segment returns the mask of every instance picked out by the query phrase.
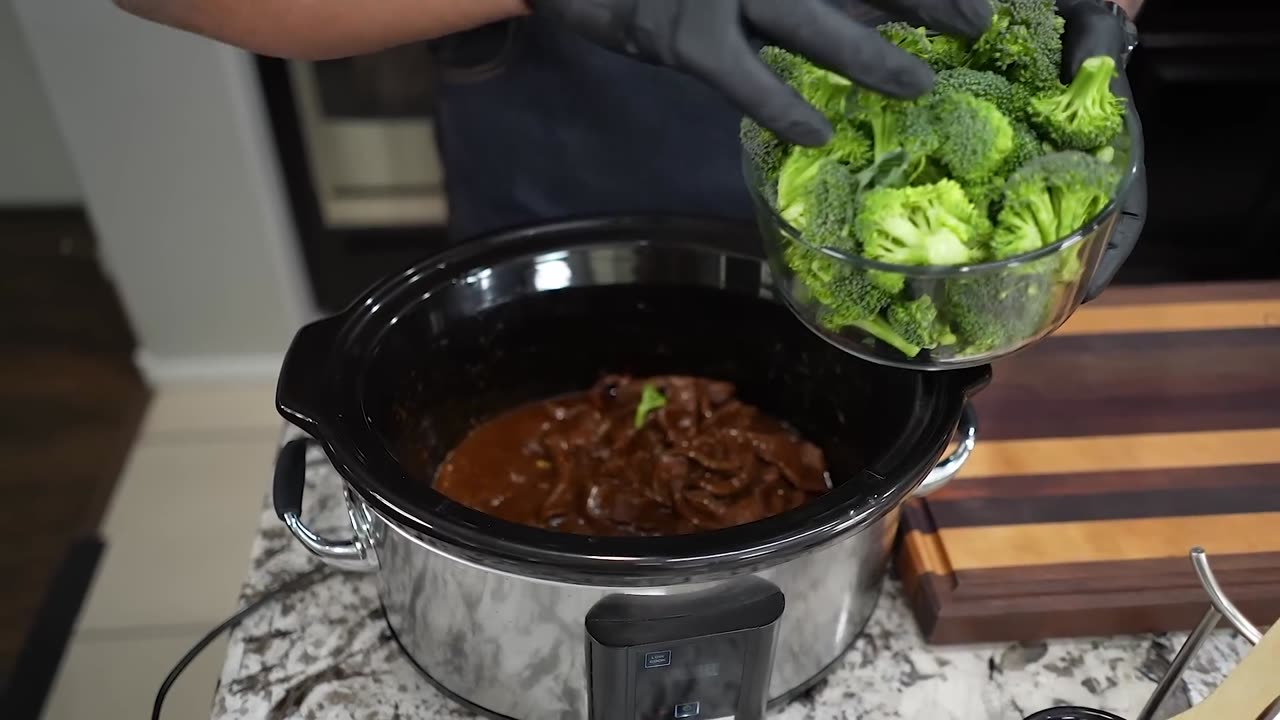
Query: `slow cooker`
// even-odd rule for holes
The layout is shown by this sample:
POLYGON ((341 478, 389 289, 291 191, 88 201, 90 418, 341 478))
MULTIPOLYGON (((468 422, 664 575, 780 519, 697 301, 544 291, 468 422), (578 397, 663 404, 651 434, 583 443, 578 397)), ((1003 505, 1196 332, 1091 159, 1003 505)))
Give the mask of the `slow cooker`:
POLYGON ((971 451, 977 429, 966 401, 990 379, 988 367, 928 373, 859 362, 808 331, 779 299, 754 226, 708 220, 630 217, 563 222, 503 232, 466 243, 383 280, 343 312, 301 328, 286 355, 277 390, 278 410, 311 437, 282 448, 273 489, 277 513, 306 548, 333 566, 376 573, 388 626, 410 660, 442 691, 475 711, 516 720, 755 718, 809 688, 839 662, 869 617, 879 597, 902 502, 948 481, 971 451), (605 373, 697 375, 731 381, 743 400, 786 422, 825 452, 834 487, 809 504, 760 521, 716 531, 669 537, 586 537, 514 525, 460 505, 432 490, 432 470, 471 427, 516 404, 586 388, 605 373), (321 538, 300 517, 305 444, 318 442, 344 480, 351 527, 350 538, 321 538))

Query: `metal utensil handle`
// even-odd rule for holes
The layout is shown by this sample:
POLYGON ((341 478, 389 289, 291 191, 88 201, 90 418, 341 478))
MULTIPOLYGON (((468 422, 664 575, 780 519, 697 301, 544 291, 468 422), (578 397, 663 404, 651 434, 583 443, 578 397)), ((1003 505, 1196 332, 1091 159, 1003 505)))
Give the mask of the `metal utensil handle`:
POLYGON ((1257 645, 1262 639, 1263 633, 1247 619, 1226 596, 1212 571, 1205 551, 1199 547, 1191 549, 1191 560, 1199 580, 1209 597, 1213 608, 1229 621, 1237 631, 1253 645, 1257 645))
POLYGON ((951 481, 958 473, 971 455, 975 446, 978 429, 976 412, 971 403, 966 401, 962 409, 955 433, 953 437, 958 440, 957 448, 933 468, 913 494, 914 497, 924 497, 940 489, 951 481))
POLYGON ((346 540, 331 540, 317 534, 305 525, 301 518, 303 493, 305 486, 306 452, 311 443, 307 438, 297 438, 282 447, 278 454, 273 481, 273 502, 276 513, 302 545, 328 565, 341 570, 356 571, 371 571, 378 567, 369 548, 355 528, 355 516, 350 517, 353 523, 352 539, 346 540))
POLYGON ((1263 634, 1227 598, 1211 569, 1206 552, 1198 546, 1190 551, 1191 560, 1200 582, 1209 598, 1211 606, 1176 654, 1169 667, 1140 713, 1136 716, 1136 720, 1152 720, 1168 694, 1181 677, 1186 667, 1222 619, 1226 617, 1233 627, 1252 644, 1259 644, 1263 634))

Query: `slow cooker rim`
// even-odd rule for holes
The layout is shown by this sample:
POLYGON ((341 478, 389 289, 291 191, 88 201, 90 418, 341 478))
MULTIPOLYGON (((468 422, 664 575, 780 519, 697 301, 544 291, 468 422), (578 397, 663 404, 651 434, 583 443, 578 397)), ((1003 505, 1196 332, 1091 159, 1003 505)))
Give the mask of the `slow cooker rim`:
MULTIPOLYGON (((797 509, 745 525, 685 536, 606 538, 579 536, 510 523, 457 504, 427 486, 414 486, 362 407, 361 369, 391 318, 420 296, 423 282, 431 288, 486 265, 495 248, 518 257, 588 245, 631 244, 661 245, 738 256, 768 268, 762 253, 753 256, 706 239, 709 229, 740 233, 743 225, 662 218, 656 223, 644 218, 608 218, 602 221, 577 220, 500 232, 426 260, 379 283, 339 315, 312 324, 328 352, 320 373, 330 380, 351 376, 355 381, 337 384, 355 389, 340 396, 336 409, 332 393, 320 401, 330 407, 311 416, 291 409, 287 358, 277 398, 282 414, 311 431, 346 482, 379 514, 407 529, 466 553, 476 554, 526 573, 564 580, 637 578, 655 582, 708 571, 729 572, 775 564, 878 521, 896 507, 922 480, 948 445, 966 397, 985 382, 989 369, 949 373, 920 373, 916 378, 915 409, 898 442, 861 475, 882 484, 886 478, 909 478, 892 484, 890 491, 869 495, 858 478, 849 478, 824 496, 797 509), (665 235, 678 229, 697 236, 674 241, 665 235), (634 237, 662 233, 662 240, 634 237), (346 438, 342 443, 331 442, 334 435, 346 438)), ((288 353, 306 352, 302 329, 288 353)))

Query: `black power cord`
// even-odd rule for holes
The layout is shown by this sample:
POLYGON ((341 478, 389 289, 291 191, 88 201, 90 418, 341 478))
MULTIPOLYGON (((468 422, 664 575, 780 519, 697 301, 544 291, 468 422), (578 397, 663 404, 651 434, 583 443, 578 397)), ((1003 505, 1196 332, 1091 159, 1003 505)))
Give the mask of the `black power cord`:
POLYGON ((201 638, 176 664, 169 673, 158 690, 151 715, 152 720, 160 720, 163 703, 168 693, 181 674, 200 653, 216 638, 261 608, 265 604, 286 594, 294 592, 328 577, 332 573, 328 567, 320 566, 295 577, 266 592, 228 618, 201 638))

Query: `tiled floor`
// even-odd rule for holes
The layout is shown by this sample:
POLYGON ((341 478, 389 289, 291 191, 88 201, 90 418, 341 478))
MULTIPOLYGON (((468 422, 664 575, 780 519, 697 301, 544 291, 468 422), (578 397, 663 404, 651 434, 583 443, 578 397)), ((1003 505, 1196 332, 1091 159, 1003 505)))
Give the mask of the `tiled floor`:
MULTIPOLYGON (((155 693, 170 668, 202 635, 232 612, 270 476, 281 421, 273 408, 274 384, 268 383, 165 385, 157 389, 146 421, 102 526, 107 549, 46 708, 44 720, 136 720, 149 716, 155 693)), ((164 718, 206 719, 226 645, 216 642, 186 671, 166 701, 164 718)))

